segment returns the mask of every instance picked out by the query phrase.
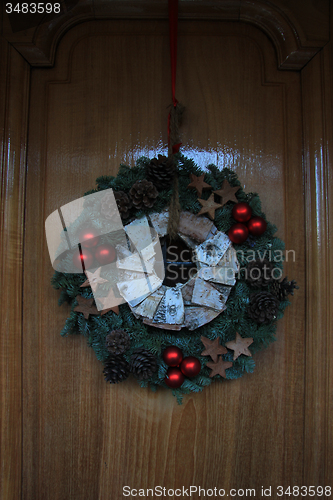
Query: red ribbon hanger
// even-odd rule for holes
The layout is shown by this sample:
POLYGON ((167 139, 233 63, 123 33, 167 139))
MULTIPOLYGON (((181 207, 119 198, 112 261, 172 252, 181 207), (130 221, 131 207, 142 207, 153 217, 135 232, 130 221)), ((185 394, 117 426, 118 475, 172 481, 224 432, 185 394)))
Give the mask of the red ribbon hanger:
POLYGON ((170 49, 171 70, 171 74, 172 96, 173 106, 176 107, 178 101, 175 96, 176 77, 177 61, 177 45, 178 23, 178 0, 169 0, 168 4, 169 10, 169 27, 170 49))
MULTIPOLYGON (((178 0, 168 0, 169 18, 169 30, 170 50, 171 72, 171 77, 172 99, 173 105, 175 109, 178 102, 175 96, 176 81, 177 59, 177 48, 178 26, 178 0)), ((170 146, 170 133, 171 111, 168 116, 168 143, 170 146)), ((172 146, 172 153, 178 153, 181 143, 172 146)))

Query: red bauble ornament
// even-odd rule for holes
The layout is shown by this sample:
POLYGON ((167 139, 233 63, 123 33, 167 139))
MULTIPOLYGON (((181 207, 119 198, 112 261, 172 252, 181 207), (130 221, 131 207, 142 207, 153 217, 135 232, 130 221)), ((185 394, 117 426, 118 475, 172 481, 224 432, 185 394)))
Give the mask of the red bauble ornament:
POLYGON ((252 215, 252 210, 249 204, 245 202, 242 202, 235 204, 232 211, 232 215, 234 219, 238 222, 243 223, 249 221, 252 215))
POLYGON ((267 225, 266 221, 261 217, 259 216, 255 216, 250 219, 248 223, 248 228, 250 233, 255 236, 259 236, 263 234, 266 231, 267 225))
POLYGON ((85 229, 80 232, 79 236, 79 240, 82 246, 86 248, 91 248, 96 246, 99 242, 100 238, 98 232, 93 228, 91 229, 85 229))
POLYGON ((180 368, 183 374, 188 377, 190 378, 194 377, 199 374, 199 373, 201 369, 201 365, 200 360, 193 356, 189 356, 184 358, 181 364, 180 368))
POLYGON ((183 383, 185 379, 183 374, 179 367, 171 367, 167 370, 167 374, 164 380, 167 385, 171 388, 179 388, 183 383))
POLYGON ((249 232, 248 228, 243 224, 241 223, 237 223, 232 226, 228 232, 228 235, 231 241, 236 244, 240 244, 242 243, 248 238, 249 232))
POLYGON ((73 263, 77 269, 79 269, 82 273, 83 271, 82 263, 84 263, 84 267, 85 269, 89 269, 92 265, 94 260, 92 253, 88 250, 84 248, 81 249, 81 255, 79 251, 79 250, 78 246, 74 253, 73 258, 73 263))
POLYGON ((179 366, 183 359, 183 354, 180 348, 179 348, 175 346, 169 346, 164 350, 163 355, 163 359, 166 364, 171 367, 179 366))
POLYGON ((98 246, 95 251, 94 255, 96 259, 100 265, 104 265, 112 263, 116 258, 116 252, 113 246, 112 246, 108 244, 104 244, 99 246, 98 246))

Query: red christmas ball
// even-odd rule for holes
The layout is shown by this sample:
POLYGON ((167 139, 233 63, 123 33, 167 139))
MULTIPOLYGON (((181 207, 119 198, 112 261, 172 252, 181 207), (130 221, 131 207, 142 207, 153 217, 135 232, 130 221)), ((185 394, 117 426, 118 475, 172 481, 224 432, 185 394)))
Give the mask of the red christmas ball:
POLYGON ((179 366, 183 359, 183 355, 181 349, 176 346, 169 346, 164 350, 163 355, 163 359, 166 364, 171 367, 179 366))
POLYGON ((238 222, 244 223, 250 220, 252 214, 252 210, 249 204, 245 202, 242 202, 235 204, 232 211, 232 215, 234 219, 238 222))
POLYGON ((171 367, 167 370, 167 374, 164 380, 167 385, 171 388, 179 388, 183 383, 185 379, 183 374, 179 367, 171 367))
POLYGON ((263 234, 266 230, 267 226, 266 222, 262 217, 256 216, 250 219, 248 223, 248 229, 251 234, 255 236, 259 236, 263 234))
POLYGON ((201 369, 201 365, 200 360, 193 356, 189 356, 184 358, 181 364, 180 368, 183 374, 188 377, 190 378, 194 377, 199 374, 199 373, 201 369))
POLYGON ((240 244, 244 242, 248 237, 249 231, 247 227, 243 224, 241 223, 237 223, 232 226, 228 232, 228 235, 230 239, 233 243, 240 244))
POLYGON ((77 269, 78 269, 82 272, 83 272, 83 268, 82 264, 84 263, 84 267, 85 269, 89 269, 92 265, 94 260, 92 253, 88 250, 84 248, 81 249, 81 253, 80 255, 79 248, 77 248, 74 253, 73 256, 73 263, 77 269))
POLYGON ((94 255, 96 259, 100 265, 104 265, 112 263, 116 258, 116 252, 113 246, 112 246, 108 244, 104 244, 99 246, 98 246, 95 251, 94 255))
POLYGON ((100 238, 97 231, 93 228, 91 229, 85 229, 80 232, 79 236, 79 240, 82 246, 86 248, 91 248, 96 246, 99 242, 100 238))

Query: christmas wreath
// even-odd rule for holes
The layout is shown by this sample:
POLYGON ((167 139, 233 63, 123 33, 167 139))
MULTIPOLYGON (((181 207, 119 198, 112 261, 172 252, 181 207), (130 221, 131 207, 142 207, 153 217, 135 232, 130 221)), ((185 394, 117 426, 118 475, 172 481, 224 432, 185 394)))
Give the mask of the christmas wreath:
POLYGON ((253 354, 275 340, 277 320, 282 317, 296 286, 295 282, 282 277, 284 243, 273 234, 278 229, 265 218, 258 194, 244 192, 235 173, 228 169, 219 170, 215 165, 208 165, 204 173, 194 162, 178 152, 167 157, 160 155, 153 160, 143 157, 131 168, 122 164, 116 177, 103 176, 96 179, 97 188, 83 195, 89 207, 89 195, 100 194, 98 210, 90 211, 89 224, 79 216, 71 225, 79 243, 79 249, 66 251, 65 261, 78 267, 84 264, 84 272, 55 271, 52 281, 53 287, 61 290, 59 305, 68 302, 71 310, 61 334, 65 336, 74 333, 83 334, 103 365, 105 380, 111 383, 123 382, 130 375, 136 378, 142 386, 155 390, 160 386, 170 389, 180 403, 184 394, 200 391, 214 380, 236 379, 255 370, 253 354), (138 243, 144 227, 153 235, 144 270, 140 268, 142 253, 133 256, 130 251, 129 236, 138 243), (115 202, 126 236, 121 238, 117 231, 99 236, 103 222, 112 220, 114 209, 115 202), (98 304, 94 293, 98 288, 105 297, 113 297, 113 307, 103 308, 103 300, 98 304), (144 274, 149 289, 137 293, 135 287, 144 274), (157 258, 155 243, 160 243, 163 258, 157 258), (156 266, 164 269, 163 280, 157 277, 156 266), (113 261, 111 277, 107 265, 113 261))

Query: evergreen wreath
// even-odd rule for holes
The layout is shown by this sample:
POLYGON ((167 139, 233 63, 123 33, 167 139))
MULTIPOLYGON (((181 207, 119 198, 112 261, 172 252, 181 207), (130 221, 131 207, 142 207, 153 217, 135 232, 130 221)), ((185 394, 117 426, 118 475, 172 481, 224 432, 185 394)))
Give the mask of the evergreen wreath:
MULTIPOLYGON (((131 374, 136 377, 141 387, 149 386, 154 391, 160 386, 171 389, 180 404, 184 394, 201 391, 214 380, 235 379, 254 371, 255 363, 252 355, 275 340, 277 320, 283 317, 286 306, 290 303, 288 297, 296 287, 295 281, 281 280, 283 265, 281 256, 284 249, 284 243, 274 235, 277 228, 266 219, 258 194, 244 192, 235 173, 227 168, 220 170, 213 164, 207 166, 207 171, 203 172, 193 161, 180 153, 175 153, 172 165, 167 158, 160 156, 154 161, 142 156, 133 168, 121 164, 117 177, 103 176, 96 180, 97 187, 84 196, 112 188, 124 226, 134 220, 153 213, 160 213, 170 206, 172 199, 172 178, 177 175, 180 209, 197 215, 209 199, 214 205, 213 223, 219 232, 228 233, 235 224, 233 210, 237 203, 248 204, 254 218, 263 218, 265 229, 262 234, 249 236, 234 244, 240 269, 235 284, 230 290, 225 310, 210 322, 191 331, 185 327, 178 331, 162 329, 145 323, 134 315, 127 303, 119 305, 118 315, 112 310, 99 315, 95 305, 91 286, 81 287, 88 277, 84 274, 74 274, 55 271, 52 280, 53 287, 61 290, 59 306, 66 302, 72 307, 61 334, 62 336, 77 333, 86 337, 89 346, 93 348, 97 357, 104 365, 105 379, 112 384, 124 381, 131 374), (232 188, 234 199, 221 204, 214 202, 214 191, 218 192, 225 183, 232 188), (269 277, 260 274, 264 266, 270 271, 269 277), (184 375, 179 376, 182 357, 184 360, 184 375), (246 272, 255 268, 259 275, 246 272), (201 178, 201 189, 194 186, 201 178), (195 180, 193 186, 189 186, 189 182, 195 180), (277 272, 278 277, 273 275, 272 270, 277 272), (173 386, 173 376, 177 379, 173 386)), ((100 220, 93 220, 94 225, 99 226, 100 220)))

